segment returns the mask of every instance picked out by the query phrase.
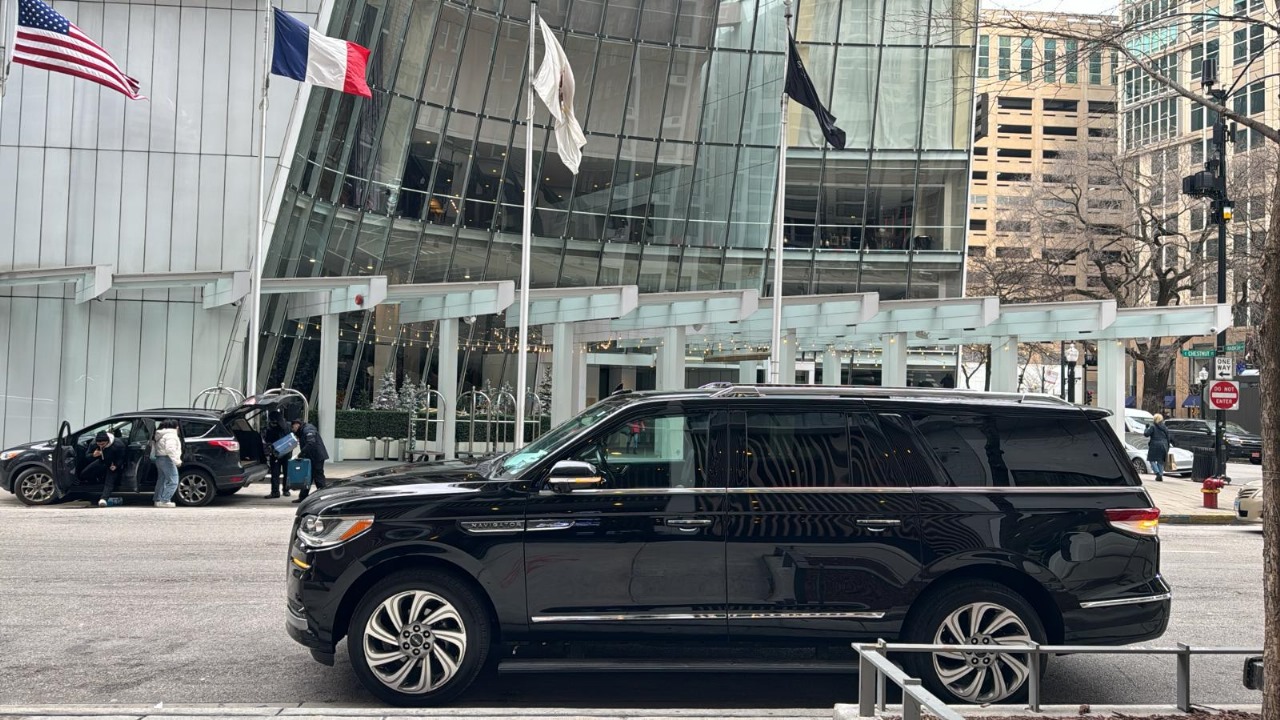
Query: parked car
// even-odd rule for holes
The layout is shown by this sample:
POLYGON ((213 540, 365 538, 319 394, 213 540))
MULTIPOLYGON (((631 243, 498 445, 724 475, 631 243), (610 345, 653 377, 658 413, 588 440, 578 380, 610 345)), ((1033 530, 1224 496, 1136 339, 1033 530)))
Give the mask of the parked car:
MULTIPOLYGON (((1214 447, 1216 427, 1214 421, 1207 419, 1170 418, 1165 421, 1172 442, 1175 446, 1189 449, 1197 447, 1214 447)), ((1232 422, 1228 421, 1225 425, 1224 432, 1228 460, 1247 460, 1255 464, 1261 464, 1262 437, 1232 422)))
POLYGON ((261 438, 251 421, 280 401, 274 397, 257 397, 225 412, 187 408, 150 410, 118 414, 73 433, 65 421, 55 439, 26 444, 0 452, 0 486, 28 505, 47 505, 61 498, 96 497, 102 490, 101 484, 79 484, 77 475, 93 460, 91 453, 96 434, 104 431, 124 440, 128 449, 128 466, 118 494, 154 494, 157 473, 146 449, 160 420, 177 419, 184 442, 183 461, 174 500, 178 505, 197 506, 208 504, 215 496, 233 493, 265 476, 267 472, 261 438))
MULTIPOLYGON (((1106 419, 1108 412, 1050 398, 918 389, 736 386, 718 389, 615 394, 513 453, 476 464, 442 462, 370 473, 311 495, 299 508, 292 532, 287 587, 286 630, 320 662, 332 665, 342 638, 356 675, 370 692, 389 704, 422 705, 448 702, 467 688, 491 659, 509 671, 688 668, 687 654, 670 661, 663 647, 716 644, 848 650, 849 641, 887 640, 953 644, 1126 644, 1159 637, 1170 619, 1170 588, 1159 573, 1158 513, 1106 419), (525 656, 563 647, 570 652, 553 662, 525 656), (637 643, 655 650, 638 659, 637 643)), ((1030 658, 1016 653, 985 656, 907 654, 908 670, 949 701, 1013 702, 1026 695, 1030 658)), ((706 660, 704 669, 737 667, 706 660)))
MULTIPOLYGON (((1150 474, 1154 473, 1147 458, 1149 438, 1137 433, 1126 433, 1124 443, 1125 450, 1136 472, 1140 474, 1150 474)), ((1192 452, 1178 447, 1171 447, 1169 453, 1174 462, 1171 466, 1167 462, 1163 474, 1171 476, 1190 476, 1194 457, 1192 452)))
POLYGON ((1154 422, 1154 416, 1150 413, 1143 410, 1132 408, 1125 408, 1124 413, 1125 426, 1127 433, 1136 433, 1141 435, 1145 430, 1146 427, 1154 422))
POLYGON ((1262 479, 1247 483, 1241 487, 1234 502, 1234 508, 1239 519, 1248 522, 1262 523, 1263 519, 1263 490, 1264 486, 1262 479))

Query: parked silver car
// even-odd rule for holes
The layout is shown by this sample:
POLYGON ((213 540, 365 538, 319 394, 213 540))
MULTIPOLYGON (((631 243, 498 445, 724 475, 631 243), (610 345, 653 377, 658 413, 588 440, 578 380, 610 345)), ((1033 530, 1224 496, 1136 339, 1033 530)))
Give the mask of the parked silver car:
MULTIPOLYGON (((1147 450, 1149 438, 1137 433, 1126 433, 1123 443, 1131 463, 1136 471, 1140 474, 1150 474, 1155 473, 1147 460, 1147 450)), ((1169 453, 1173 460, 1172 466, 1167 463, 1163 474, 1173 476, 1189 476, 1192 468, 1193 456, 1192 452, 1178 447, 1171 447, 1169 453)))

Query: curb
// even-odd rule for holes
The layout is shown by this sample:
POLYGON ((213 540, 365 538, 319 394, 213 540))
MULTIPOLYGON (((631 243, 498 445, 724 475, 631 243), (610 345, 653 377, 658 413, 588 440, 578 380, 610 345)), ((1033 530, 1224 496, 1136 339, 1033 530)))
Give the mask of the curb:
MULTIPOLYGON (((1042 705, 1039 712, 1032 712, 1026 705, 949 706, 967 718, 1041 718, 1114 718, 1118 719, 1176 715, 1193 716, 1228 712, 1261 714, 1261 705, 1223 705, 1209 706, 1193 705, 1190 713, 1179 710, 1176 706, 1154 705, 1077 705, 1042 705)), ((835 704, 833 711, 833 720, 860 720, 857 704, 835 704)), ((877 712, 876 718, 902 717, 902 705, 888 705, 883 712, 877 712)))
POLYGON ((1160 523, 1171 525, 1226 525, 1237 524, 1244 525, 1247 523, 1237 523, 1237 518, 1230 514, 1221 515, 1213 514, 1175 514, 1165 515, 1161 514, 1160 523))

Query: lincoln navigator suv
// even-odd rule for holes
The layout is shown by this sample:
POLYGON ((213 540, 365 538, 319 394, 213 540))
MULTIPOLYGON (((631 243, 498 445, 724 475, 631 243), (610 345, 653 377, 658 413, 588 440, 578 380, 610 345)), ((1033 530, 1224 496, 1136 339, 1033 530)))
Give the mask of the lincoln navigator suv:
MULTIPOLYGON (((297 509, 288 561, 287 630, 321 662, 332 666, 341 639, 362 684, 382 701, 400 705, 438 705, 458 696, 487 668, 559 670, 687 667, 689 647, 732 646, 736 656, 784 647, 825 659, 856 641, 885 640, 937 644, 1124 644, 1159 637, 1170 619, 1170 588, 1160 574, 1157 511, 1102 411, 1043 396, 914 389, 733 385, 672 392, 618 392, 516 451, 475 464, 450 461, 374 471, 314 494, 297 509), (547 648, 565 651, 548 661, 547 648)), ((906 653, 907 670, 948 702, 1015 702, 1025 696, 1032 665, 1026 654, 906 653)))

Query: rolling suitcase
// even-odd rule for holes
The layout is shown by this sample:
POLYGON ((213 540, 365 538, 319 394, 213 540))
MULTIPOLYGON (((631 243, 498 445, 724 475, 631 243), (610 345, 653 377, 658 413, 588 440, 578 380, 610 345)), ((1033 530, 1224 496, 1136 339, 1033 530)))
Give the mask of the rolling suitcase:
POLYGON ((299 459, 291 460, 287 463, 286 474, 287 486, 291 489, 297 489, 306 487, 309 485, 311 477, 311 460, 303 458, 299 459))

